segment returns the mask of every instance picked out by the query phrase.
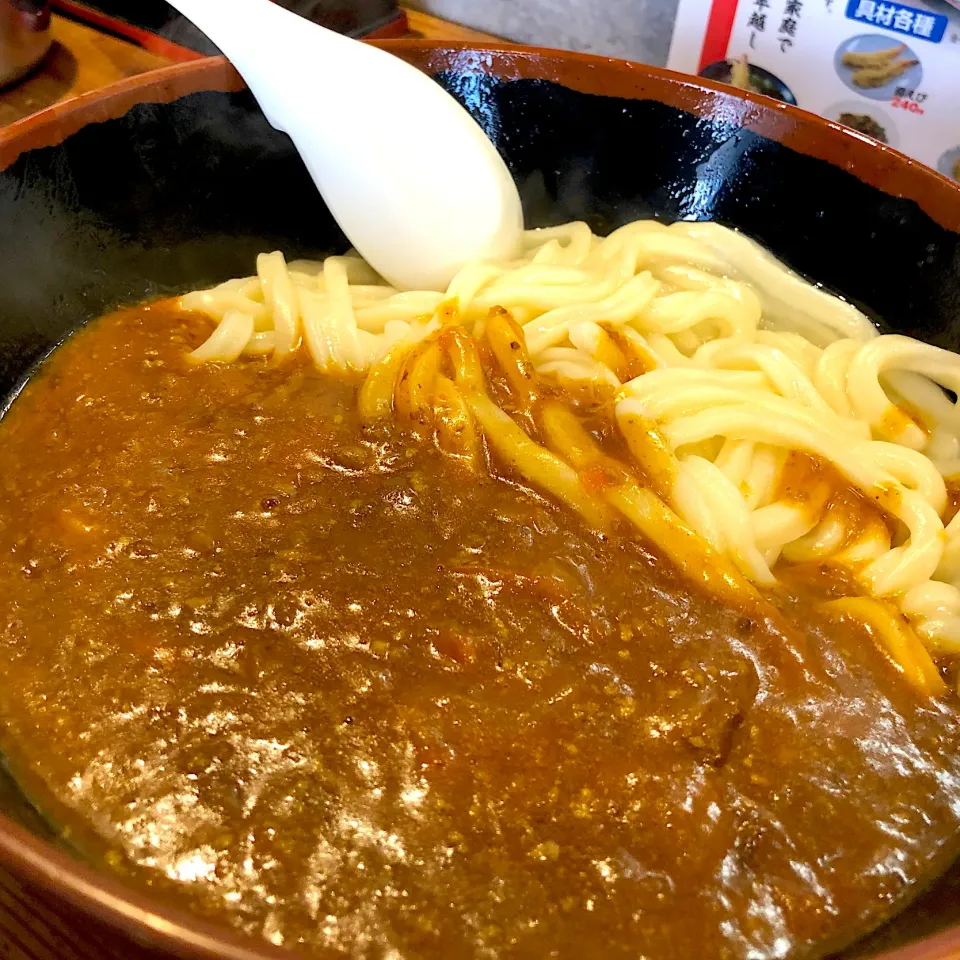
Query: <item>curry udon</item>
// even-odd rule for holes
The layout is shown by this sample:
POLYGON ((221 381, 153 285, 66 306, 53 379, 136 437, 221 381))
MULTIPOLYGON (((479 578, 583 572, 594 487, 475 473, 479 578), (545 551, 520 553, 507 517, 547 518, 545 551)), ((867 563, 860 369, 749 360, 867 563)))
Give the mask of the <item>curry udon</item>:
POLYGON ((744 237, 716 225, 637 222, 599 239, 582 223, 528 233, 522 261, 468 266, 444 293, 391 290, 355 255, 315 263, 262 254, 256 276, 104 317, 76 334, 44 363, 0 425, 0 664, 15 681, 0 694, 6 750, 33 776, 37 803, 64 824, 81 852, 176 901, 281 944, 357 957, 818 957, 879 924, 951 861, 960 839, 960 740, 954 658, 960 650, 960 527, 952 478, 960 473, 960 357, 903 336, 882 336, 856 308, 799 279, 744 237))

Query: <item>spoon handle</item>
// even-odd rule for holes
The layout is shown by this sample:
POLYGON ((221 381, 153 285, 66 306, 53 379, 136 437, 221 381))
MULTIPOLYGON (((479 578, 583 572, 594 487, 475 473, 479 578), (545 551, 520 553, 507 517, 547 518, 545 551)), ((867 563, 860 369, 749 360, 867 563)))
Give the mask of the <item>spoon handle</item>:
POLYGON ((270 0, 230 0, 229 5, 220 0, 170 0, 172 6, 210 37, 253 89, 266 116, 277 129, 286 130, 283 90, 289 95, 292 83, 317 84, 336 77, 343 57, 356 52, 343 49, 342 44, 361 46, 353 41, 287 10, 270 0))

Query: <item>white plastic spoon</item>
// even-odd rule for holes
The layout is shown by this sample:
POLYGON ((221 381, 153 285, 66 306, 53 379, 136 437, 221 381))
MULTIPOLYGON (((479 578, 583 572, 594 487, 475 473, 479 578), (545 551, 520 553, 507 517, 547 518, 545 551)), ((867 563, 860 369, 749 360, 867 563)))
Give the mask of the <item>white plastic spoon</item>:
POLYGON ((444 290, 458 269, 471 260, 509 258, 517 252, 523 225, 519 194, 503 160, 474 119, 430 77, 388 53, 320 27, 267 0, 172 0, 173 5, 214 41, 243 76, 272 125, 290 135, 331 212, 359 253, 389 282, 401 288, 444 290))

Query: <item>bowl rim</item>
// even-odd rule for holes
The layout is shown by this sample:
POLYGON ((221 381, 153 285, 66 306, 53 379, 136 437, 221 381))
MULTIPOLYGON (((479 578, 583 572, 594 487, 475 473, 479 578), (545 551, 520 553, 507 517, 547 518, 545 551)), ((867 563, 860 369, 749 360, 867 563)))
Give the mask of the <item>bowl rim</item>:
MULTIPOLYGON (((701 78, 614 58, 510 44, 386 39, 372 44, 397 54, 427 72, 492 72, 505 79, 546 79, 584 93, 613 95, 630 99, 656 99, 701 117, 723 120, 778 141, 800 153, 826 161, 890 195, 912 200, 939 225, 960 234, 960 186, 931 168, 850 128, 787 104, 701 78)), ((44 897, 54 897, 145 946, 191 960, 283 960, 291 951, 239 933, 225 925, 161 903, 158 899, 78 861, 0 813, 0 865, 38 889, 44 897)), ((238 92, 246 88, 242 78, 223 57, 179 63, 128 78, 45 109, 0 130, 0 172, 29 150, 58 145, 85 126, 122 117, 137 103, 165 103, 202 91, 238 92)), ((960 925, 896 950, 875 956, 872 960, 960 960, 960 925)))
MULTIPOLYGON (((664 99, 668 104, 703 118, 724 121, 775 140, 801 154, 826 161, 891 196, 913 200, 934 221, 952 232, 960 232, 960 185, 933 168, 840 123, 749 91, 736 91, 722 83, 635 62, 589 54, 514 44, 401 39, 366 42, 396 54, 431 74, 445 70, 482 72, 495 66, 497 76, 507 79, 533 79, 553 81, 578 92, 635 99, 664 99)), ((0 129, 0 171, 11 165, 23 151, 57 145, 87 125, 121 117, 139 102, 167 103, 182 96, 205 90, 235 92, 245 89, 245 82, 223 56, 175 64, 128 78, 59 103, 0 129)))

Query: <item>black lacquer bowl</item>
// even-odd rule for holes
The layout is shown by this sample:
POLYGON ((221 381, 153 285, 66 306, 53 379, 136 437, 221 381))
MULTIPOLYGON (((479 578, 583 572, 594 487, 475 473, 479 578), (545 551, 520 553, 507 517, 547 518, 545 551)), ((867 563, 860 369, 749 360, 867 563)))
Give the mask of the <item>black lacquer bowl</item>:
MULTIPOLYGON (((521 48, 466 47, 403 40, 383 45, 438 78, 477 116, 506 158, 522 190, 528 225, 544 225, 583 218, 601 232, 638 217, 719 220, 758 239, 800 272, 855 301, 884 325, 957 350, 960 342, 960 188, 934 172, 855 132, 762 97, 734 94, 713 83, 601 58, 521 48)), ((115 307, 248 274, 256 253, 282 246, 289 256, 319 256, 345 248, 345 241, 321 202, 288 139, 270 128, 236 74, 220 59, 165 68, 54 108, 0 132, 0 397, 10 397, 35 363, 77 326, 115 307)), ((163 907, 78 863, 0 769, 0 874, 13 877, 27 903, 54 914, 100 945, 104 957, 268 958, 289 954, 163 907)), ((897 920, 847 956, 875 956, 888 949, 900 960, 960 959, 960 896, 958 869, 897 920)))

